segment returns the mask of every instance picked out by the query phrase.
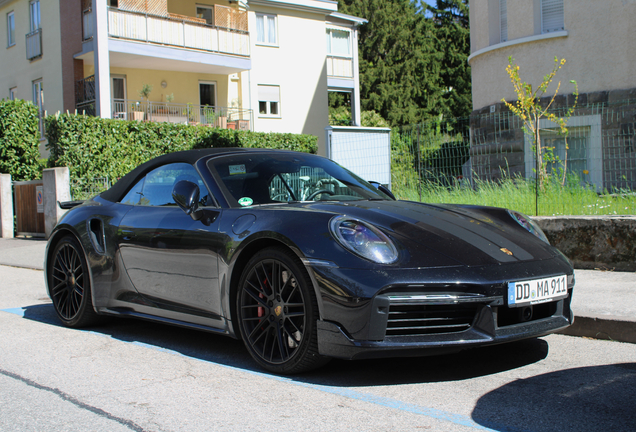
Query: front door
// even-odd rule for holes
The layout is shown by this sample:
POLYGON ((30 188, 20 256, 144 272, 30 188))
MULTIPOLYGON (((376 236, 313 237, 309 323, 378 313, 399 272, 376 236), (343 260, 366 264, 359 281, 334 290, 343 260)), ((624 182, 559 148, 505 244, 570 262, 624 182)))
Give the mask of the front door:
POLYGON ((214 126, 216 118, 215 114, 216 98, 216 83, 212 82, 199 82, 200 94, 201 118, 200 122, 204 124, 209 124, 214 126))
POLYGON ((113 118, 126 119, 127 115, 126 114, 127 111, 126 106, 126 80, 125 76, 111 76, 111 93, 113 114, 113 118))
POLYGON ((218 231, 218 219, 207 226, 200 221, 195 221, 175 204, 171 195, 173 185, 180 180, 187 180, 198 184, 201 191, 201 205, 209 204, 207 190, 193 166, 183 163, 175 163, 165 165, 150 172, 133 188, 121 203, 135 206, 125 215, 120 224, 118 241, 121 255, 128 276, 137 291, 163 312, 151 312, 169 318, 187 320, 193 315, 208 319, 221 321, 222 312, 220 300, 218 273, 218 252, 222 246, 218 231))

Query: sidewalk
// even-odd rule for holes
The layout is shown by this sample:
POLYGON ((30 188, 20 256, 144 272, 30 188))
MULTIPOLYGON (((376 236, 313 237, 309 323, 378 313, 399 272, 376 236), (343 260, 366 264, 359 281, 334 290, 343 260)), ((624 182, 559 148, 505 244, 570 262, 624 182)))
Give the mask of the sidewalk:
MULTIPOLYGON (((572 303, 572 307, 575 313, 575 323, 561 333, 576 336, 581 336, 627 342, 636 343, 636 273, 630 272, 618 272, 587 270, 575 270, 576 282, 572 303)), ((39 239, 0 239, 0 281, 2 277, 2 266, 11 266, 43 270, 46 241, 39 239)))

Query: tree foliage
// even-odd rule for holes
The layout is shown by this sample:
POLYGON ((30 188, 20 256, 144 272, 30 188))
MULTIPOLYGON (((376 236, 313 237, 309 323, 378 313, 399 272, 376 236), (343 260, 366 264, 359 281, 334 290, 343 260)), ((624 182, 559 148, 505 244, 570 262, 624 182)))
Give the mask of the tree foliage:
POLYGON ((369 21, 359 28, 359 65, 362 109, 376 112, 393 126, 411 124, 437 117, 440 113, 447 117, 465 116, 470 113, 471 106, 470 81, 470 70, 466 61, 469 51, 468 0, 438 0, 436 8, 423 8, 414 0, 339 0, 339 12, 365 18, 369 21), (428 10, 433 17, 425 16, 428 10))
POLYGON ((422 15, 410 0, 339 0, 339 11, 348 14, 365 18, 368 22, 360 27, 359 40, 359 62, 362 110, 374 110, 393 125, 414 123, 433 114, 435 110, 436 100, 442 95, 438 84, 439 68, 439 55, 434 48, 433 24, 422 15))
POLYGON ((433 15, 434 32, 437 52, 441 53, 440 81, 443 88, 442 96, 438 104, 440 113, 447 117, 465 117, 470 114, 472 105, 471 88, 471 74, 470 67, 467 61, 470 51, 469 7, 468 0, 437 0, 435 8, 429 7, 428 9, 433 15))

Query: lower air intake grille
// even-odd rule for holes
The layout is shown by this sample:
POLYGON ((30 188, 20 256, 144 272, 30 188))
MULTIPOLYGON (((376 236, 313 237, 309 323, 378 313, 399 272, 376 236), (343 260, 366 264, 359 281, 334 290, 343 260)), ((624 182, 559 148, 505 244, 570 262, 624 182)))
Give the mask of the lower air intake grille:
POLYGON ((389 309, 389 314, 386 333, 386 336, 414 336, 430 334, 435 334, 459 332, 469 329, 480 306, 475 304, 432 305, 392 304, 389 309))

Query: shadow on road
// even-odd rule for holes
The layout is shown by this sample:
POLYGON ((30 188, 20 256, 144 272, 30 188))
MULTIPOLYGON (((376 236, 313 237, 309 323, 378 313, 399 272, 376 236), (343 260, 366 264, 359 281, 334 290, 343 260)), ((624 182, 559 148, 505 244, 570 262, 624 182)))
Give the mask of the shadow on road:
POLYGON ((482 396, 478 401, 472 413, 473 421, 496 430, 569 431, 636 431, 636 363, 619 364, 567 369, 512 382, 482 396))
MULTIPOLYGON (((453 354, 424 357, 413 357, 349 361, 334 359, 321 369, 308 373, 289 377, 295 381, 320 385, 340 387, 355 387, 415 383, 454 381, 489 375, 525 366, 540 361, 548 355, 548 343, 541 339, 531 339, 502 345, 472 349, 453 354)), ((215 334, 129 318, 108 318, 102 325, 81 330, 95 332, 124 342, 147 345, 152 348, 169 351, 203 361, 212 362, 231 367, 268 374, 254 363, 241 341, 215 334)), ((52 304, 22 307, 23 317, 34 321, 62 327, 52 304)), ((78 331, 68 328, 69 332, 78 331)))

